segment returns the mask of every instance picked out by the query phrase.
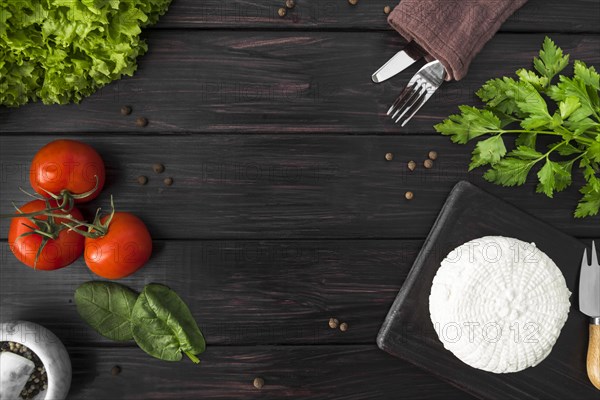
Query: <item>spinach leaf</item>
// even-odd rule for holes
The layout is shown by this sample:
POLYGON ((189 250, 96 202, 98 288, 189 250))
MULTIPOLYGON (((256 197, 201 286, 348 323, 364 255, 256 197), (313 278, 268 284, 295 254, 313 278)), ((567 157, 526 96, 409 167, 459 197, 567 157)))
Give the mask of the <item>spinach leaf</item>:
POLYGON ((75 292, 75 302, 80 316, 95 330, 104 337, 117 341, 125 341, 133 339, 130 320, 132 311, 138 296, 136 292, 125 286, 111 282, 94 281, 87 282, 78 287, 75 292))
POLYGON ((196 355, 205 351, 205 340, 192 315, 187 306, 176 293, 166 286, 158 284, 148 284, 138 298, 133 309, 131 324, 134 338, 140 348, 153 357, 168 361, 178 361, 182 359, 182 351, 195 363, 199 363, 196 355))

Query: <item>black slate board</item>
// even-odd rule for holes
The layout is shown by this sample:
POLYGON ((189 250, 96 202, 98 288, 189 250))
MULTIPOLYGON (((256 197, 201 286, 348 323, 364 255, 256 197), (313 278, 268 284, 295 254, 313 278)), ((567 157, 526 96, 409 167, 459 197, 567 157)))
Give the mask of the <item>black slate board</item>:
POLYGON ((573 238, 534 218, 511 205, 487 193, 467 182, 460 182, 453 189, 446 202, 393 305, 390 310, 377 339, 379 347, 390 354, 411 362, 447 380, 458 387, 478 397, 485 399, 579 399, 600 399, 600 394, 588 380, 585 367, 588 337, 587 318, 578 311, 577 292, 580 262, 585 245, 573 238), (507 374, 494 374, 473 368, 463 363, 442 346, 430 320, 428 299, 433 279, 443 258, 453 249, 467 241, 488 235, 496 235, 512 237, 528 242, 535 242, 538 248, 550 256, 562 271, 572 295, 569 317, 551 354, 537 366, 517 373, 507 374))

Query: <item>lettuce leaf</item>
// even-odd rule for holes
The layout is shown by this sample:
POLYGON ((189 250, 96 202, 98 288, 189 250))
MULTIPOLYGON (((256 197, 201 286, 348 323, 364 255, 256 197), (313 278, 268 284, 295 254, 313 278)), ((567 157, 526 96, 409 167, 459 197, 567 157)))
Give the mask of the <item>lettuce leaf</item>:
POLYGON ((171 0, 31 0, 27 1, 5 0, 0 5, 0 104, 13 108, 39 99, 46 104, 78 102, 103 86, 123 76, 132 76, 137 68, 136 59, 148 50, 145 41, 140 38, 141 28, 154 24, 166 12, 171 0))

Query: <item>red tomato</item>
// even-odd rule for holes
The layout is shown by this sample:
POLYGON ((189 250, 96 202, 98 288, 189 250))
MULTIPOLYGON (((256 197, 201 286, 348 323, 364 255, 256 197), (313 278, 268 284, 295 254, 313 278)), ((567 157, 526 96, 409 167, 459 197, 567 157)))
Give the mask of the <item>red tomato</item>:
MULTIPOLYGON (((108 227, 108 231, 104 236, 97 238, 85 238, 85 252, 84 256, 87 266, 96 274, 107 279, 119 279, 130 275, 138 270, 149 260, 152 250, 152 240, 146 226, 138 217, 126 212, 116 212, 108 227)), ((100 222, 104 224, 109 217, 105 215, 100 222)))
MULTIPOLYGON (((36 257, 38 250, 42 244, 43 236, 38 234, 32 234, 22 237, 18 236, 33 230, 23 224, 33 227, 33 222, 25 217, 14 217, 10 225, 8 241, 10 248, 19 261, 30 267, 42 270, 53 270, 62 268, 72 263, 82 255, 84 248, 84 236, 59 225, 67 220, 55 218, 55 228, 47 231, 57 237, 49 239, 41 251, 36 263, 36 257)), ((33 200, 19 209, 24 213, 29 213, 43 210, 47 207, 43 200, 33 200)), ((81 213, 74 207, 69 213, 76 219, 83 220, 81 213)), ((36 220, 48 221, 48 217, 40 215, 35 217, 36 220)), ((56 203, 51 199, 50 205, 56 208, 56 203)), ((54 211, 55 214, 66 214, 61 211, 54 211)), ((42 228, 42 223, 37 225, 42 228)))
POLYGON ((59 196, 65 189, 74 195, 80 195, 96 189, 93 193, 80 199, 75 199, 75 202, 87 202, 98 196, 105 182, 105 167, 102 158, 92 147, 82 142, 71 140, 57 140, 47 144, 38 151, 31 164, 30 171, 30 182, 33 189, 41 195, 47 198, 51 197, 46 191, 59 196), (98 181, 96 186, 96 176, 98 181))

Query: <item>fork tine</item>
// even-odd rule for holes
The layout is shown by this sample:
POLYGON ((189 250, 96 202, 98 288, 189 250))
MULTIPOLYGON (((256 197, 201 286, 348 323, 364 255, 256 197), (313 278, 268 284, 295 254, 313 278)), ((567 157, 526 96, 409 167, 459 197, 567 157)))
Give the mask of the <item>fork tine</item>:
POLYGON ((592 245, 592 249, 591 266, 594 267, 600 267, 600 265, 598 261, 598 257, 595 245, 595 243, 593 240, 592 245))
POLYGON ((403 101, 406 96, 412 93, 412 89, 415 85, 408 83, 403 90, 389 109, 387 113, 388 117, 391 114, 401 101, 403 101))
POLYGON ((402 121, 401 127, 403 127, 410 121, 429 99, 432 95, 432 93, 429 93, 426 89, 424 95, 420 101, 414 108, 408 117, 407 116, 403 122, 402 121))
POLYGON ((586 247, 584 250, 584 252, 582 262, 582 269, 585 265, 586 268, 588 266, 587 249, 586 247))
POLYGON ((419 86, 416 92, 416 97, 415 95, 413 99, 411 99, 410 103, 405 104, 405 107, 401 110, 402 112, 396 119, 394 116, 395 122, 396 123, 398 123, 403 116, 416 104, 418 103, 426 91, 424 93, 423 90, 423 86, 419 86))
POLYGON ((415 85, 410 95, 403 101, 401 105, 399 105, 391 117, 393 120, 397 118, 395 117, 406 108, 408 104, 412 104, 414 98, 419 95, 420 86, 419 85, 415 85))

